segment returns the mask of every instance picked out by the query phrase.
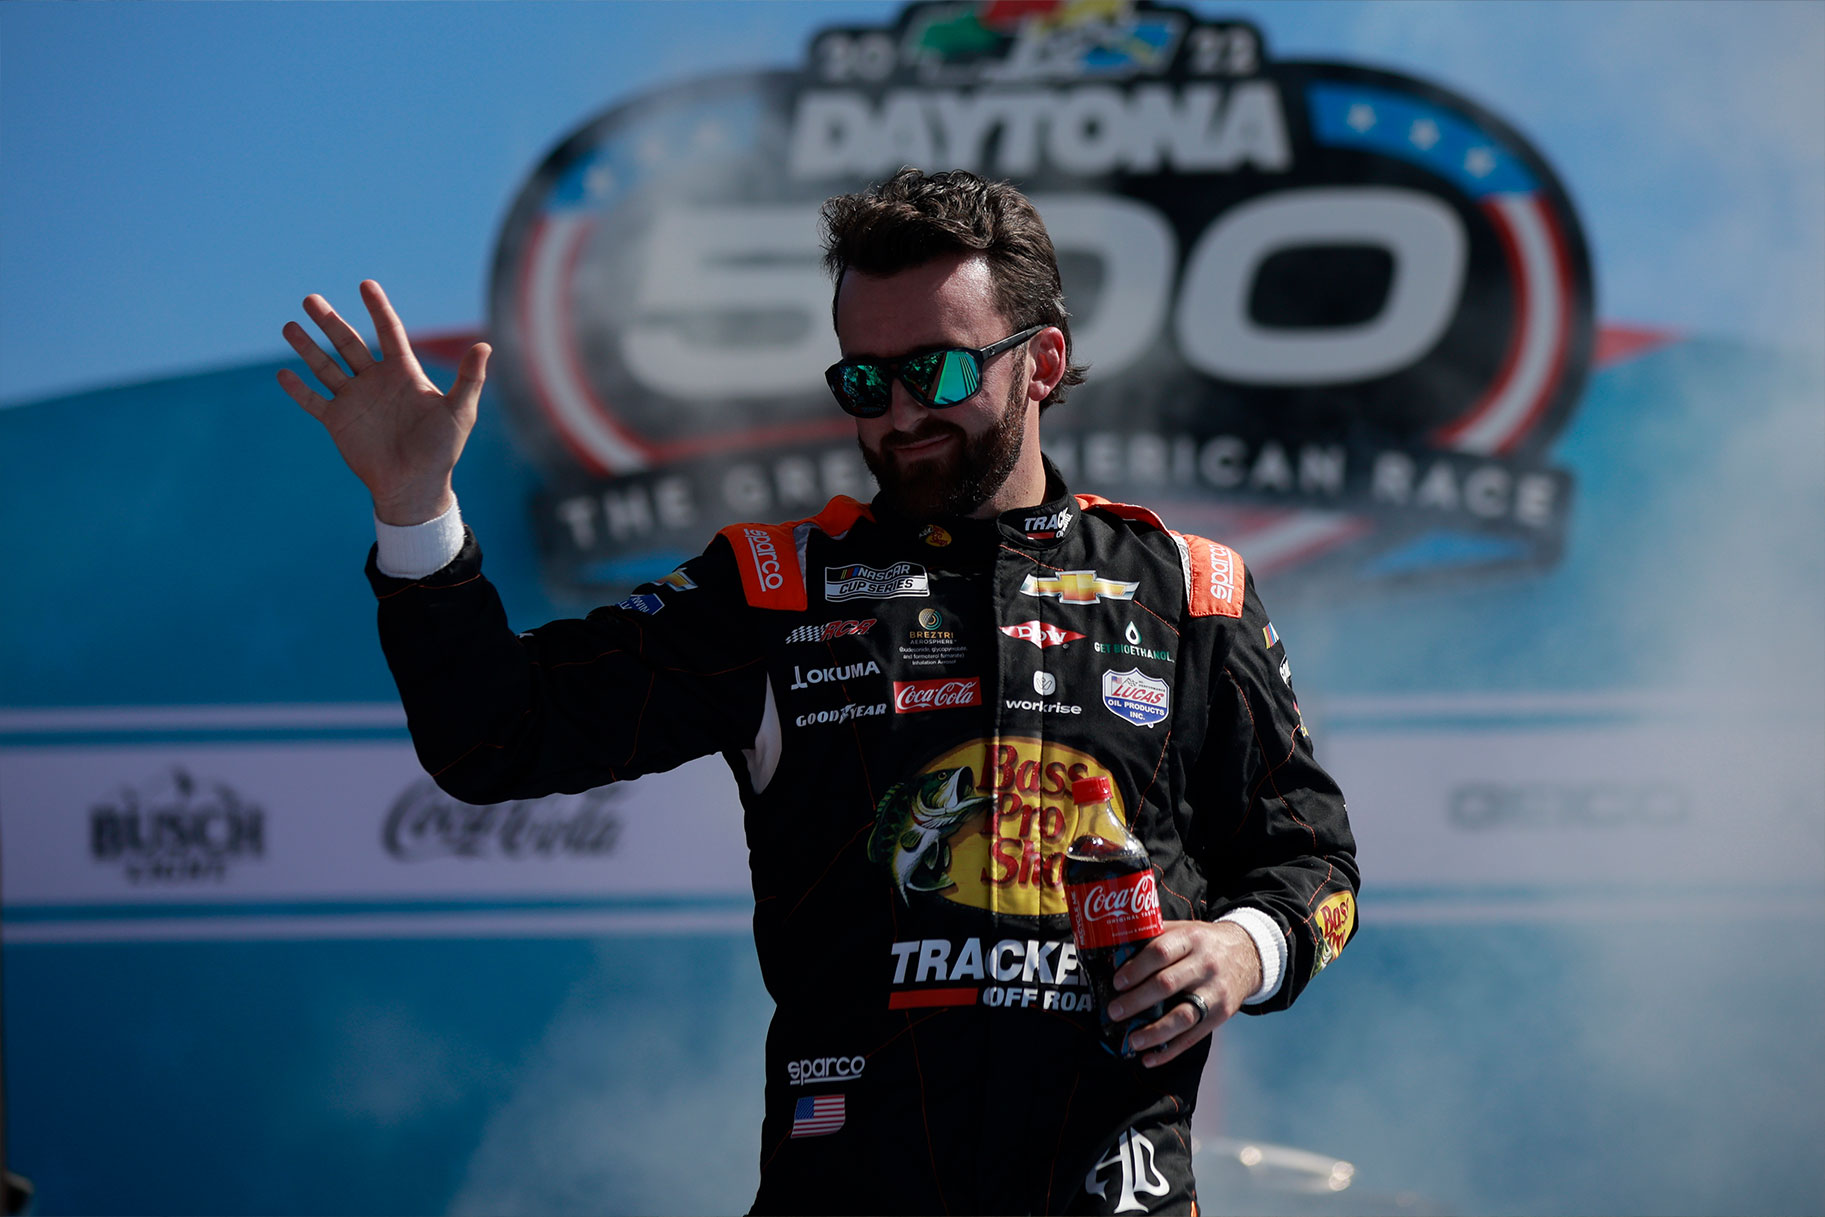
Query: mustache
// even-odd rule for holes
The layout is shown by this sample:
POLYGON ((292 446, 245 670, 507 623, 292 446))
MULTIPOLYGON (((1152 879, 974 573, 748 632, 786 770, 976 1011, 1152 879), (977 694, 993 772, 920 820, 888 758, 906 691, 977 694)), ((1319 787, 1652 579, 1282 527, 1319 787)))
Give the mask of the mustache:
POLYGON ((881 450, 886 451, 905 446, 909 446, 937 438, 962 435, 962 429, 958 425, 938 420, 932 420, 916 430, 891 432, 884 436, 880 442, 881 450))

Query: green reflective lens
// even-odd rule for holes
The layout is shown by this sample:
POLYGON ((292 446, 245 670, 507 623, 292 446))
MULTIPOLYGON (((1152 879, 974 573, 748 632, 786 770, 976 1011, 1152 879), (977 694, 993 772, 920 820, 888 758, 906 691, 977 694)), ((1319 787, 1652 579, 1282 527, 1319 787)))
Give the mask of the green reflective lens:
POLYGON ((941 357, 940 369, 933 385, 926 393, 935 405, 943 406, 960 402, 975 393, 980 384, 979 370, 973 357, 968 351, 954 349, 938 353, 941 357))

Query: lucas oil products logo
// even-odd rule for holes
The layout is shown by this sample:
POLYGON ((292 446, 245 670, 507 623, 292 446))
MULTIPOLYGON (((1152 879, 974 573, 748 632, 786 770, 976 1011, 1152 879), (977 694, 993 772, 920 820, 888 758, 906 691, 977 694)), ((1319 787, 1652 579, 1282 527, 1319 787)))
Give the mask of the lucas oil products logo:
POLYGON ((825 568, 825 600, 835 602, 864 598, 877 599, 911 596, 925 596, 929 594, 928 575, 923 567, 909 562, 899 562, 885 568, 857 565, 825 568))
MULTIPOLYGON (((548 141, 555 150, 525 181, 500 231, 487 324, 514 433, 545 477, 535 528, 553 581, 586 591, 700 547, 702 520, 810 517, 835 495, 864 500, 872 493, 847 420, 833 416, 820 372, 839 355, 829 324, 829 283, 817 274, 819 204, 911 165, 1028 182, 1062 260, 1091 271, 1069 276, 1076 351, 1096 370, 1046 447, 1067 475, 1119 500, 1191 502, 1261 568, 1370 579, 1555 561, 1572 503, 1570 475, 1546 462, 1580 395, 1594 341, 1590 267, 1578 218, 1549 164, 1499 115, 1430 81, 1357 63, 1277 60, 1258 26, 1152 0, 936 0, 906 5, 878 23, 818 29, 797 66, 692 79, 628 99, 548 141), (1468 543, 1422 544, 1439 532, 1468 543)), ((1074 521, 1033 514, 1034 535, 1077 527, 1074 521)))
POLYGON ((1122 672, 1104 671, 1102 679, 1103 703, 1113 714, 1134 725, 1152 728, 1169 716, 1171 704, 1170 686, 1164 681, 1147 676, 1135 668, 1122 672))
POLYGON ((1079 833, 1071 783, 1086 777, 1110 777, 1115 790, 1112 800, 1116 815, 1128 818, 1114 773, 1089 753, 1052 741, 1016 735, 970 741, 940 753, 913 775, 890 788, 879 801, 866 855, 881 867, 902 901, 930 895, 964 906, 1007 915, 1062 915, 1068 910, 1063 889, 1064 850, 1079 833))

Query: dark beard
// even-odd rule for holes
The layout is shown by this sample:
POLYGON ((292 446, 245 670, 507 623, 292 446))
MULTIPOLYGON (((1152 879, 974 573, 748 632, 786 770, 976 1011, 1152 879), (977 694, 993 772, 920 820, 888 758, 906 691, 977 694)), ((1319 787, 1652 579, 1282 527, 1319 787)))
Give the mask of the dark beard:
POLYGON ((909 467, 895 463, 885 451, 880 457, 861 444, 863 459, 880 487, 879 502, 894 513, 918 521, 970 515, 999 490, 1017 465, 1023 450, 1025 379, 1017 376, 1011 386, 1000 420, 988 431, 970 441, 956 425, 943 420, 939 412, 927 411, 926 425, 915 433, 893 433, 883 439, 884 450, 891 441, 913 442, 944 434, 954 434, 962 443, 955 453, 941 459, 918 462, 909 467))

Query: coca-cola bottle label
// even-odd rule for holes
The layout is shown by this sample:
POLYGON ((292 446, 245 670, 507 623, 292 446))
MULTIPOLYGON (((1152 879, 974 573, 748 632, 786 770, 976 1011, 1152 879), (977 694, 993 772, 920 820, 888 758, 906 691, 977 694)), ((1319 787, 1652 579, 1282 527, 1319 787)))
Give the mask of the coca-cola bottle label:
POLYGON ((1158 894, 1152 869, 1082 883, 1065 885, 1075 940, 1080 950, 1093 950, 1156 937, 1164 931, 1158 894))

